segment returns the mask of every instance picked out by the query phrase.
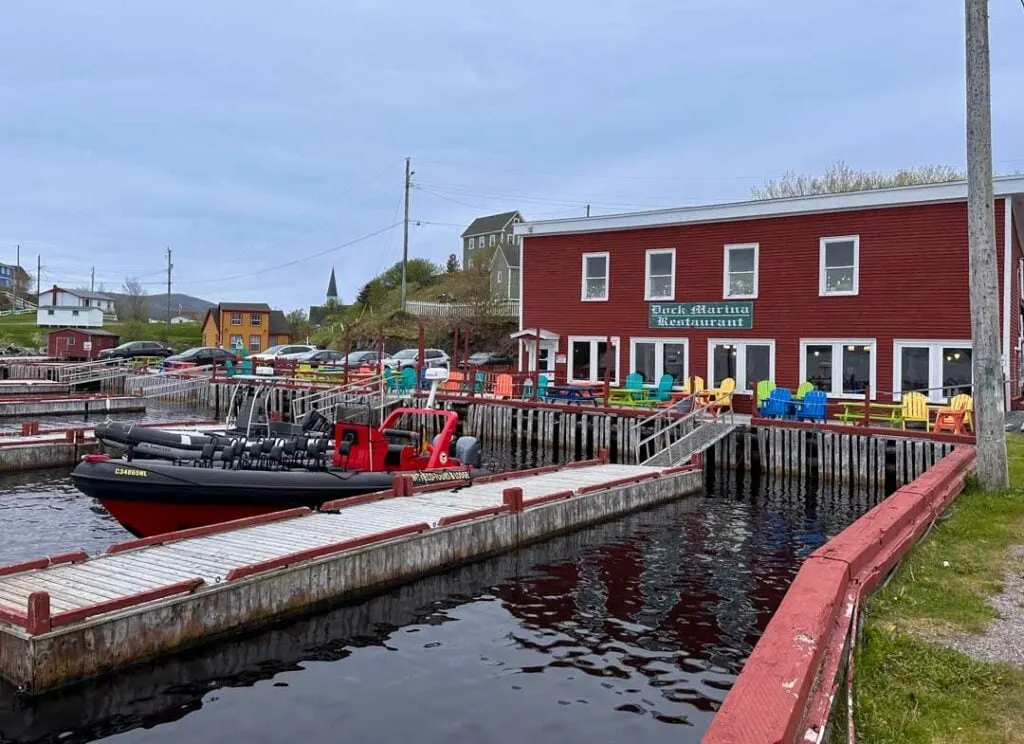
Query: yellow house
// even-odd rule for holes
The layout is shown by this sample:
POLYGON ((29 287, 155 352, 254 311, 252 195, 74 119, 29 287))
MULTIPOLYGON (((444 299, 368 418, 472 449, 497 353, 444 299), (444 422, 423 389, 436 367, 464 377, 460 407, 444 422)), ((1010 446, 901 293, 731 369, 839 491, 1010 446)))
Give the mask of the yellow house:
POLYGON ((228 349, 245 348, 248 353, 256 353, 278 344, 286 344, 291 342, 291 329, 283 312, 279 310, 273 310, 265 303, 221 303, 207 311, 202 327, 202 345, 228 349))

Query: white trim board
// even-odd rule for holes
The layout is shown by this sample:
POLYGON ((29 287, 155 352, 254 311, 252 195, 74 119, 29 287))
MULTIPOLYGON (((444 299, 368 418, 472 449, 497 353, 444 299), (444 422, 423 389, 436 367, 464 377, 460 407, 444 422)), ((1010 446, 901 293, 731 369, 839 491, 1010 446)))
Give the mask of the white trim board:
MULTIPOLYGON (((549 235, 596 232, 676 225, 779 217, 795 215, 905 206, 958 201, 965 201, 967 197, 967 181, 952 182, 833 194, 747 201, 648 211, 519 223, 514 226, 514 235, 549 235)), ((994 179, 994 197, 999 198, 1024 193, 1024 176, 1009 176, 994 179)))

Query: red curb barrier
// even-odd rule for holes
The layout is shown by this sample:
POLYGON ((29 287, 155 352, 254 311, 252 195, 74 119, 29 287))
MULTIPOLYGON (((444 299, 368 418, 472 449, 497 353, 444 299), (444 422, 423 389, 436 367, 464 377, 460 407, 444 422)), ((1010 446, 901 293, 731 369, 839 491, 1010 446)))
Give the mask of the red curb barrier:
POLYGON ((666 476, 690 472, 695 472, 700 470, 700 466, 692 463, 665 469, 660 471, 660 476, 666 476))
POLYGON ((49 564, 49 558, 42 558, 0 567, 0 576, 15 574, 31 570, 46 568, 49 564))
POLYGON ((393 539, 427 531, 431 528, 426 522, 407 526, 300 551, 283 556, 234 568, 225 576, 228 581, 241 579, 296 563, 315 559, 347 550, 352 550, 393 539))
POLYGON ((525 470, 494 474, 473 479, 473 484, 483 484, 497 482, 515 478, 535 476, 553 472, 560 470, 564 467, 560 465, 550 465, 531 469, 525 470))
MULTIPOLYGON (((63 612, 52 616, 51 625, 55 627, 68 624, 97 615, 124 609, 131 606, 161 599, 179 594, 190 593, 206 583, 203 579, 197 577, 157 588, 63 612)), ((47 610, 50 598, 47 594, 47 610)), ((30 620, 32 607, 30 603, 30 620)))
POLYGON ((874 590, 962 489, 975 457, 974 447, 958 447, 912 483, 902 487, 808 557, 703 738, 704 744, 788 744, 813 738, 826 720, 831 706, 831 699, 842 662, 842 652, 857 602, 874 590), (849 609, 840 608, 844 598, 849 609))
POLYGON ((88 559, 88 555, 83 551, 77 551, 48 557, 49 565, 57 565, 65 563, 72 563, 84 561, 88 559))
POLYGON ((487 507, 449 516, 443 517, 437 523, 438 527, 447 526, 466 521, 468 521, 489 516, 493 516, 509 512, 509 505, 503 504, 499 506, 487 507))
POLYGON ((572 498, 576 494, 570 490, 566 490, 528 499, 523 501, 523 508, 534 507, 553 502, 572 498))
POLYGON ((629 476, 584 487, 577 489, 576 493, 581 494, 589 493, 638 483, 659 477, 658 471, 646 474, 634 476, 629 476))
POLYGON ((247 517, 216 524, 186 529, 115 544, 110 546, 105 550, 107 554, 124 552, 128 550, 214 534, 308 515, 312 513, 308 507, 298 507, 292 509, 247 517))
POLYGON ((342 498, 326 502, 319 507, 319 511, 324 512, 338 510, 348 507, 397 497, 397 495, 392 488, 387 490, 371 493, 353 497, 342 498))

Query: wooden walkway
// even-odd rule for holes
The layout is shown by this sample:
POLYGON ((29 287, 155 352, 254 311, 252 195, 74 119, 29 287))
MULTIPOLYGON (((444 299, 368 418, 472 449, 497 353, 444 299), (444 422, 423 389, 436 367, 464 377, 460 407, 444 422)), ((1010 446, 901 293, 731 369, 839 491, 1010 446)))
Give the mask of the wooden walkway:
POLYGON ((103 554, 91 557, 77 552, 0 568, 0 674, 31 692, 62 685, 61 675, 89 676, 89 654, 81 645, 86 633, 99 671, 106 665, 123 665, 154 654, 145 644, 173 647, 191 632, 202 636, 269 621, 274 615, 341 596, 357 589, 395 581, 494 552, 699 490, 703 473, 691 467, 667 469, 643 466, 604 464, 594 461, 573 466, 542 468, 515 477, 491 476, 455 490, 438 484, 409 492, 412 483, 396 481, 396 489, 327 505, 319 512, 299 509, 113 545, 103 554), (169 604, 209 599, 216 594, 223 610, 200 614, 210 627, 195 629, 195 617, 186 612, 160 612, 169 604), (245 598, 246 584, 283 578, 291 583, 263 588, 258 601, 245 598), (354 574, 338 566, 329 578, 316 573, 317 567, 333 560, 339 565, 350 558, 361 566, 354 574), (365 548, 392 552, 372 558, 373 568, 366 567, 365 548), (104 626, 117 646, 102 654, 104 626), (328 586, 316 596, 317 576, 328 586), (125 639, 124 627, 144 637, 125 639), (134 624, 116 629, 130 616, 134 624), (278 609, 269 615, 261 603, 278 609), (383 581, 372 577, 386 568, 383 581))

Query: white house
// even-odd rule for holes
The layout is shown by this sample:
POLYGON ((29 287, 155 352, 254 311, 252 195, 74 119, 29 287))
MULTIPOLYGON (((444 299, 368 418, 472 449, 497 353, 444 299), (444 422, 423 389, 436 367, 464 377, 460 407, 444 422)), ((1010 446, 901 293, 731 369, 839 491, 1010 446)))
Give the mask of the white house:
POLYGON ((37 326, 80 327, 99 328, 103 326, 104 318, 104 312, 100 307, 92 306, 82 306, 78 307, 69 305, 65 306, 55 305, 57 306, 38 306, 37 311, 37 326))
MULTIPOLYGON (((170 323, 175 324, 194 323, 199 322, 195 319, 187 316, 178 315, 171 318, 170 323)), ((164 324, 166 323, 165 319, 154 318, 150 318, 148 323, 155 324, 164 324)))
POLYGON ((50 307, 95 307, 108 315, 116 314, 114 298, 103 293, 84 290, 76 290, 61 288, 54 284, 52 288, 40 293, 37 304, 41 308, 45 306, 50 307))

